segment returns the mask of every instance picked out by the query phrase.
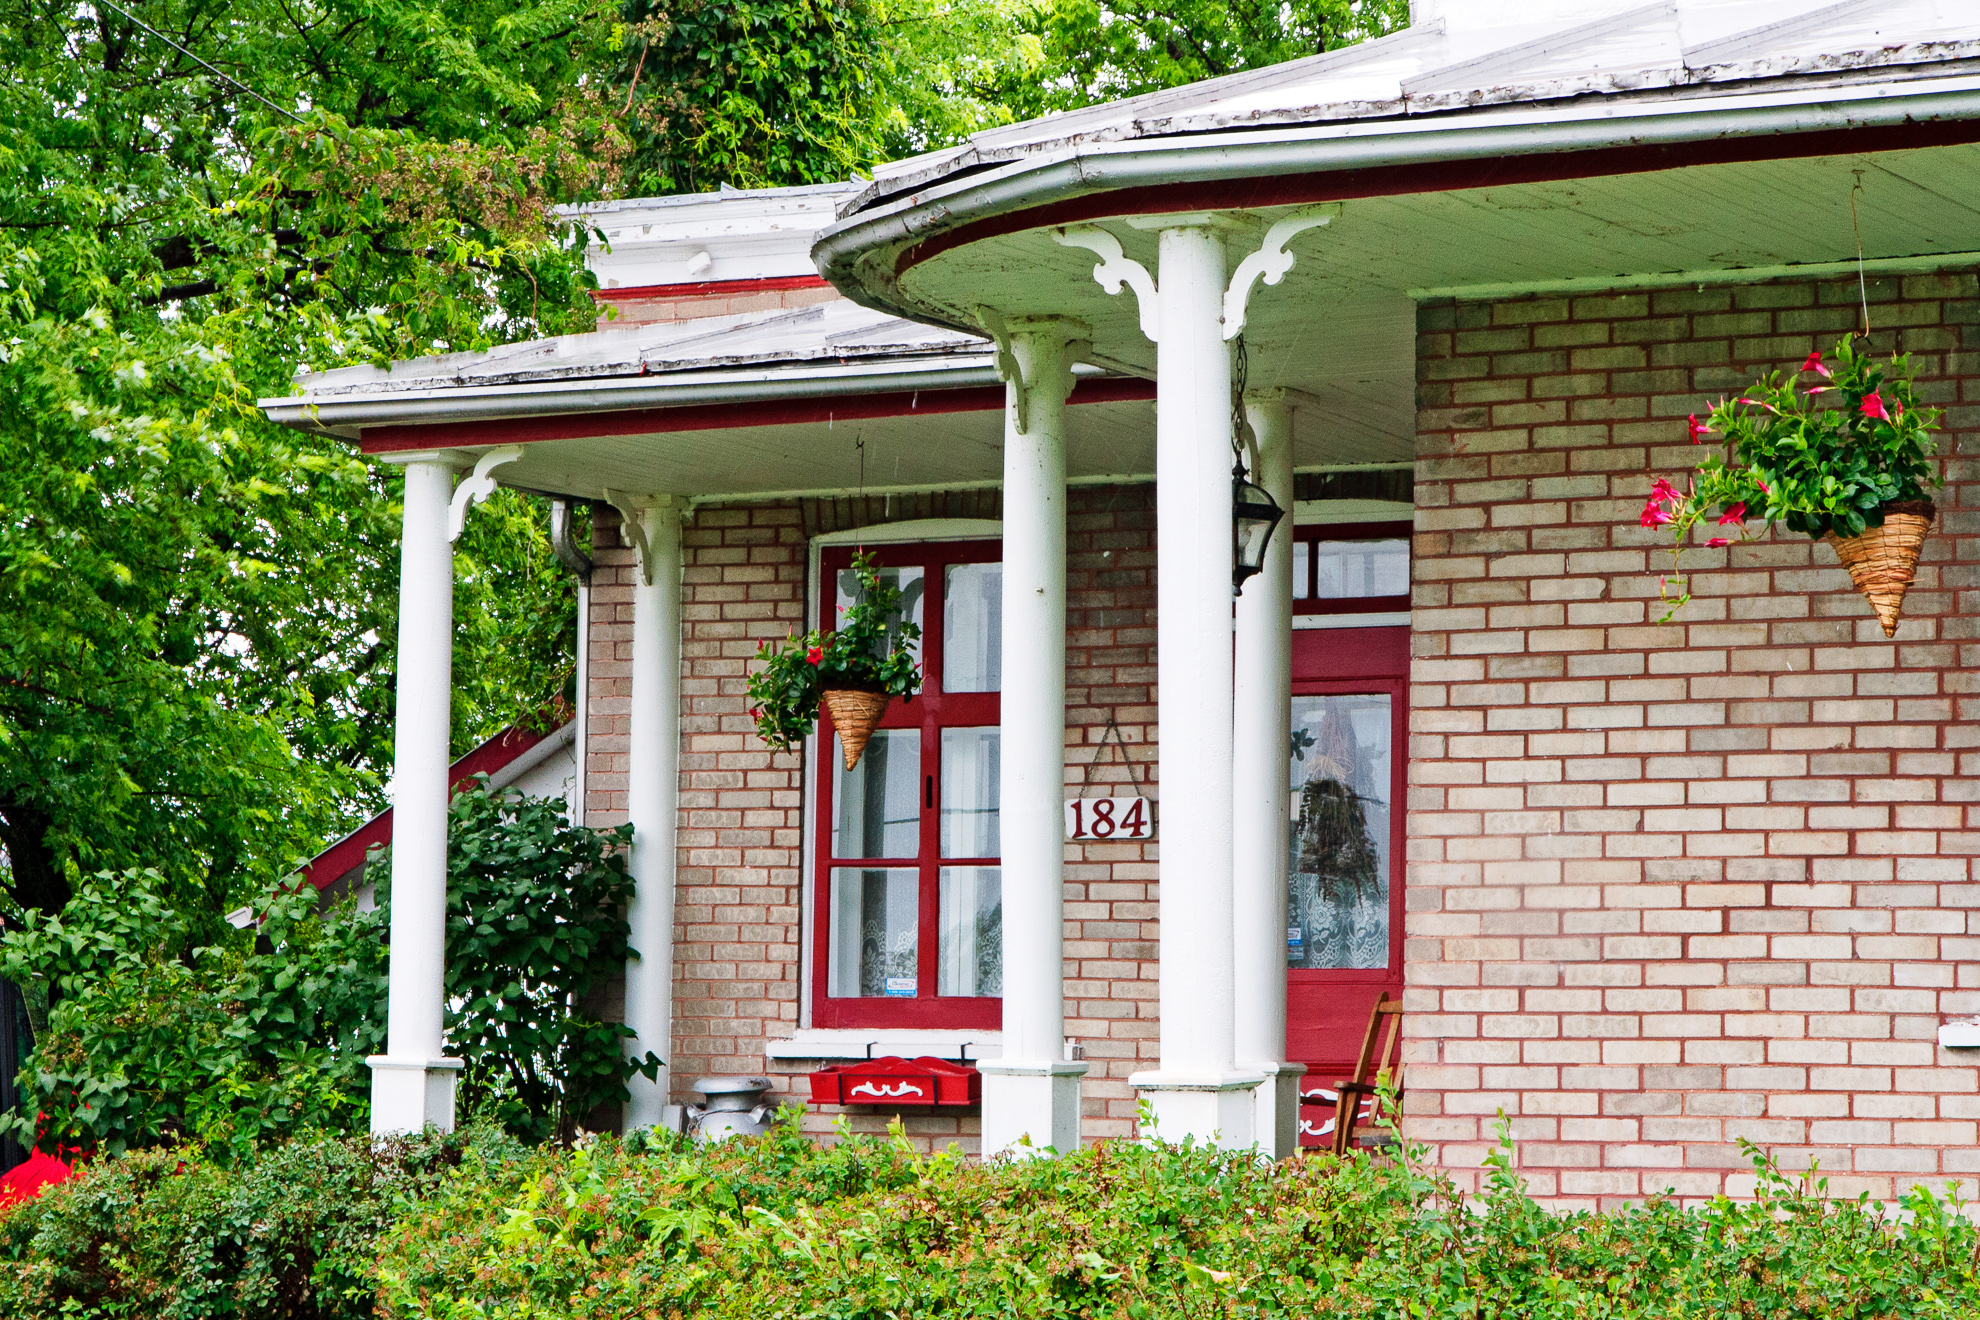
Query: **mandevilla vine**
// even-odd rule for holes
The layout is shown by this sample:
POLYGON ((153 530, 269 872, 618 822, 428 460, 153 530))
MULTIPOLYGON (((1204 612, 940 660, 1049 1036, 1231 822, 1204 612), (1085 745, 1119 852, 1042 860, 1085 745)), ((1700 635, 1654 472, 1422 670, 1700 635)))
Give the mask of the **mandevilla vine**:
POLYGON ((1713 549, 1755 538, 1749 520, 1777 521, 1812 538, 1857 536, 1883 523, 1887 505, 1929 500, 1925 489, 1943 484, 1934 472, 1932 434, 1941 412, 1917 403, 1910 357, 1898 353, 1881 363, 1862 350, 1856 336, 1844 336, 1826 362, 1821 352, 1811 352, 1795 372, 1772 371, 1736 399, 1721 399, 1702 423, 1695 414, 1688 418, 1688 434, 1695 445, 1710 435, 1723 436, 1722 447, 1699 464, 1686 491, 1661 478, 1655 482, 1639 520, 1644 527, 1670 530, 1674 572, 1664 577, 1660 597, 1669 608, 1659 622, 1667 622, 1689 601, 1688 578, 1674 570, 1696 527, 1718 509, 1715 525, 1735 529, 1736 534, 1712 536, 1705 544, 1713 549), (1812 374, 1819 383, 1801 387, 1812 374))

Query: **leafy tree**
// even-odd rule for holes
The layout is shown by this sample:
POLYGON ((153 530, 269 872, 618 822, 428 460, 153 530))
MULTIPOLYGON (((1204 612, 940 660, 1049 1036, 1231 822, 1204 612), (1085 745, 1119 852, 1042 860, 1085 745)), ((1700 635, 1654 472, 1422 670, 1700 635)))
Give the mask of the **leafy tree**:
POLYGON ((1042 63, 1035 77, 1006 89, 1015 116, 1020 119, 1163 89, 1310 56, 1399 30, 1408 24, 1407 0, 1041 0, 1021 25, 1042 44, 1042 63))
MULTIPOLYGON (((184 0, 131 14, 82 0, 0 0, 0 366, 0 833, 9 906, 55 913, 86 871, 155 865, 179 902, 216 914, 318 841, 338 817, 376 805, 389 750, 397 510, 389 470, 367 467, 342 440, 275 429, 253 409, 256 396, 283 392, 293 371, 579 328, 591 320, 577 233, 552 210, 557 201, 614 189, 626 143, 585 78, 614 21, 599 0, 546 0, 534 5, 184 0)), ((482 651, 550 622, 568 637, 568 590, 548 577, 541 511, 510 495, 464 537, 462 670, 504 677, 464 691, 455 739, 464 746, 554 697, 567 678, 568 643, 518 649, 522 664, 482 665, 482 651)))

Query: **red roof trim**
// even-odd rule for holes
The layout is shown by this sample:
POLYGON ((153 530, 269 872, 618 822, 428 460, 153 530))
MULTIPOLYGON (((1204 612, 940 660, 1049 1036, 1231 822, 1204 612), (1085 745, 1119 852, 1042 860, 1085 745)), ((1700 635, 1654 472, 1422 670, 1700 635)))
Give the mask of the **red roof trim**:
POLYGON ((829 287, 826 280, 814 274, 764 278, 720 280, 688 283, 606 288, 592 290, 591 295, 596 301, 613 302, 623 299, 665 299, 694 298, 829 287))
MULTIPOLYGON (((954 389, 888 392, 833 398, 806 398, 471 422, 367 427, 359 447, 372 454, 423 449, 525 443, 551 440, 728 429, 929 414, 1001 410, 1006 404, 1002 385, 954 389)), ((1155 383, 1133 377, 1079 381, 1070 398, 1071 405, 1154 399, 1155 383)))
MULTIPOLYGON (((392 834, 392 810, 388 808, 300 867, 297 873, 320 891, 363 862, 371 847, 389 844, 392 834)), ((512 762, 549 736, 549 732, 536 732, 513 726, 491 737, 453 763, 450 769, 450 788, 457 791, 477 774, 492 774, 512 762)))
POLYGON ((1951 121, 1693 141, 1681 144, 1632 146, 1455 161, 1124 188, 1093 193, 977 221, 902 251, 896 260, 897 275, 948 251, 983 240, 1031 229, 1127 215, 1247 209, 1661 171, 1701 165, 1802 158, 1980 142, 1980 121, 1951 121))

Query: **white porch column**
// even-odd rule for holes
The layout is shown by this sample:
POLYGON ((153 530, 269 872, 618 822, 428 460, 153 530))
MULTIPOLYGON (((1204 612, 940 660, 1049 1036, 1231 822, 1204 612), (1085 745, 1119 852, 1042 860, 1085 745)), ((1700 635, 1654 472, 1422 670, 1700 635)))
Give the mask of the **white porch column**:
POLYGON ((1236 1058, 1243 1069, 1262 1072, 1266 1079, 1256 1092, 1256 1144, 1277 1159, 1292 1154, 1297 1147, 1300 1081, 1305 1066, 1286 1062, 1286 934, 1290 815, 1288 770, 1294 483, 1290 408, 1280 390, 1246 399, 1247 417, 1258 442, 1257 466, 1252 478, 1289 514, 1270 540, 1261 572, 1247 582, 1236 606, 1234 761, 1234 926, 1236 1058))
POLYGON ((1004 465, 1000 804, 1003 979, 1001 1056, 978 1064, 983 1078, 982 1153, 1050 1147, 1063 1153, 1079 1147, 1080 1081, 1087 1066, 1064 1059, 1063 918, 1066 560, 1065 402, 1072 386, 1071 366, 1085 327, 1046 320, 1010 326, 1004 465))
MULTIPOLYGON (((638 503, 617 501, 640 564, 633 591, 632 687, 629 720, 628 812, 634 833, 631 867, 636 889, 628 911, 632 948, 640 956, 627 959, 625 975, 625 1021, 635 1034, 627 1043, 628 1053, 640 1059, 648 1052, 671 1061, 673 950, 680 732, 681 599, 682 565, 680 517, 670 497, 655 497, 638 503)), ((625 1131, 662 1124, 670 1092, 670 1070, 664 1065, 653 1080, 637 1074, 629 1082, 631 1097, 622 1123, 625 1131)))
POLYGON ((1158 699, 1160 792, 1159 905, 1160 1066, 1130 1079, 1154 1107, 1158 1135, 1171 1141, 1188 1136, 1236 1149, 1254 1144, 1256 1071, 1241 1071, 1235 1064, 1233 961, 1233 726, 1231 352, 1222 335, 1227 262, 1221 236, 1208 215, 1159 234, 1157 467, 1158 699))
POLYGON ((449 524, 454 474, 464 465, 451 455, 425 452, 391 460, 404 466, 394 748, 387 1053, 367 1059, 372 1071, 371 1130, 377 1134, 416 1132, 430 1126, 450 1131, 454 1126, 455 1086, 462 1060, 443 1056, 453 570, 449 524))

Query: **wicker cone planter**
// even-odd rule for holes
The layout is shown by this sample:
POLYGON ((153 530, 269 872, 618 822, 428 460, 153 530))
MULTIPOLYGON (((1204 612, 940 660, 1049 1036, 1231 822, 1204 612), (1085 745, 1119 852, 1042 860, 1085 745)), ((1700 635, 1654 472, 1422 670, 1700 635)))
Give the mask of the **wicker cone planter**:
POLYGON ((845 768, 850 771, 856 767, 865 747, 892 699, 887 693, 862 689, 829 688, 822 691, 821 700, 829 712, 840 741, 845 768))
POLYGON ((1904 596, 1913 581, 1924 538, 1934 518, 1935 506, 1929 501, 1906 501, 1885 505, 1883 525, 1870 528, 1857 537, 1838 538, 1832 531, 1820 539, 1832 545, 1855 585, 1871 605, 1887 637, 1894 637, 1904 596))

